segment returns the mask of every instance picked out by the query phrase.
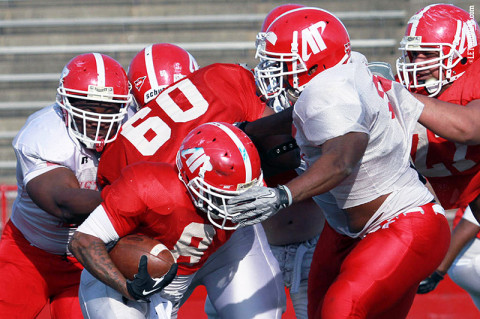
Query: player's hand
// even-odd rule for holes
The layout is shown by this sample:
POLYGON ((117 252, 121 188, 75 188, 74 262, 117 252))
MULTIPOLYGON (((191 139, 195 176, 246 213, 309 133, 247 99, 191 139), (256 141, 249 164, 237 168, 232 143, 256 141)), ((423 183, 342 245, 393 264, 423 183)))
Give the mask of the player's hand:
POLYGON ((140 260, 138 269, 138 273, 134 275, 134 280, 127 280, 127 289, 129 293, 134 299, 138 301, 149 302, 149 297, 156 293, 160 292, 163 288, 170 284, 176 275, 178 266, 175 262, 166 274, 160 278, 152 278, 149 274, 147 268, 147 256, 143 255, 140 260))
POLYGON ((258 186, 254 186, 243 193, 228 200, 227 203, 227 210, 230 214, 237 215, 231 219, 241 227, 257 224, 274 215, 280 209, 290 206, 292 203, 292 196, 290 191, 285 185, 280 185, 273 188, 258 186))
POLYGON ((436 271, 432 274, 432 275, 423 280, 420 284, 417 290, 418 295, 419 294, 424 294, 429 292, 435 289, 439 282, 444 278, 441 274, 436 271))

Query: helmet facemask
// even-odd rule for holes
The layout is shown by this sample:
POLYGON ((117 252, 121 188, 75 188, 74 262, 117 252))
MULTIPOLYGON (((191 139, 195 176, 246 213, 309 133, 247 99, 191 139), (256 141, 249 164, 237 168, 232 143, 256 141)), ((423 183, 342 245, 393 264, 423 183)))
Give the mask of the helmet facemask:
POLYGON ((295 52, 289 53, 279 53, 269 52, 265 50, 265 44, 263 43, 257 47, 257 49, 255 58, 261 59, 259 63, 255 68, 255 76, 260 92, 264 95, 267 100, 283 95, 286 99, 286 94, 285 90, 287 86, 288 79, 291 78, 291 83, 288 84, 295 90, 301 91, 304 87, 299 85, 298 74, 304 72, 308 71, 306 66, 299 54, 295 52), (291 65, 291 70, 287 67, 291 65))
MULTIPOLYGON (((231 221, 234 217, 241 214, 241 213, 230 214, 226 208, 227 200, 236 196, 244 192, 247 189, 243 189, 238 191, 225 191, 214 187, 206 183, 202 177, 196 177, 186 183, 184 182, 196 207, 207 214, 209 221, 215 226, 222 229, 231 230, 238 228, 238 225, 232 226, 226 226, 227 221, 231 221)), ((250 187, 254 185, 262 186, 262 180, 260 179, 250 186, 250 187)), ((183 181, 183 176, 179 174, 180 179, 183 181)))
POLYGON ((455 48, 458 44, 440 43, 421 43, 421 37, 413 37, 404 37, 400 44, 399 50, 403 52, 396 62, 397 72, 400 83, 410 90, 415 89, 420 89, 424 88, 429 94, 429 96, 437 96, 441 91, 443 86, 454 81, 460 77, 464 73, 454 74, 452 69, 459 63, 463 63, 463 59, 460 53, 455 48), (418 62, 406 62, 413 60, 413 54, 420 52, 437 53, 436 57, 418 62), (433 77, 426 80, 418 80, 418 72, 427 71, 433 72, 438 69, 438 79, 433 77))
POLYGON ((85 96, 83 91, 79 91, 65 88, 61 85, 57 91, 57 102, 65 112, 66 116, 65 120, 70 134, 82 143, 89 149, 94 149, 99 152, 103 150, 104 145, 115 140, 121 124, 127 112, 127 106, 131 99, 131 95, 120 96, 106 93, 99 96, 95 94, 89 94, 85 96))

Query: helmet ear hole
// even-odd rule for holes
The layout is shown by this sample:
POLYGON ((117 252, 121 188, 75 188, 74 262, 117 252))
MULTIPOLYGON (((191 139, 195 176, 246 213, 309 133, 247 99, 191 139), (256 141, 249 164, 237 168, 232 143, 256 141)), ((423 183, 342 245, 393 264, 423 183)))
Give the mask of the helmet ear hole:
POLYGON ((467 57, 463 57, 460 62, 462 65, 468 64, 467 63, 468 60, 467 57))
POLYGON ((318 69, 318 65, 316 63, 315 65, 311 67, 308 71, 308 75, 310 76, 314 74, 317 70, 318 69))

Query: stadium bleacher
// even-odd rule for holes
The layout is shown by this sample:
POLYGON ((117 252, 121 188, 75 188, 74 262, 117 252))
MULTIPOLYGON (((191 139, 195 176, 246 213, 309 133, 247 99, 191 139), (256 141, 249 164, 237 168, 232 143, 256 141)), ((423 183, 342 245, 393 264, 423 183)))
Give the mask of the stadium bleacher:
MULTIPOLYGON (((100 52, 113 56, 126 67, 133 55, 151 42, 171 42, 181 46, 193 53, 201 66, 216 62, 226 62, 254 64, 254 37, 269 10, 281 3, 277 1, 245 1, 241 2, 212 0, 199 2, 195 1, 118 1, 110 0, 102 2, 45 0, 37 1, 19 0, 7 1, 0 1, 0 127, 0 183, 14 183, 15 156, 10 146, 12 139, 29 114, 53 101, 59 75, 63 66, 71 57, 84 52, 100 52)), ((322 7, 335 13, 344 21, 351 35, 353 49, 365 52, 370 59, 383 60, 393 63, 399 36, 409 13, 403 2, 386 1, 347 1, 341 2, 327 1, 321 3, 322 7)), ((302 1, 301 4, 319 6, 319 1, 302 1)))

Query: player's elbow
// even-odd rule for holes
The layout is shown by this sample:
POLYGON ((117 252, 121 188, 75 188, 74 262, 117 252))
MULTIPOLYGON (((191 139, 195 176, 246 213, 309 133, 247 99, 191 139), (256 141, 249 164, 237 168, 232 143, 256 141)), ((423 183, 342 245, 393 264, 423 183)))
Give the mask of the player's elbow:
POLYGON ((463 144, 471 145, 480 144, 480 129, 476 127, 479 124, 474 124, 474 125, 467 127, 466 126, 463 132, 462 131, 463 140, 463 144))
POLYGON ((91 245, 91 242, 87 239, 88 235, 82 233, 77 231, 75 231, 75 232, 70 240, 68 244, 68 248, 71 253, 78 259, 80 260, 81 251, 85 249, 91 245))

